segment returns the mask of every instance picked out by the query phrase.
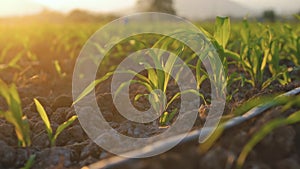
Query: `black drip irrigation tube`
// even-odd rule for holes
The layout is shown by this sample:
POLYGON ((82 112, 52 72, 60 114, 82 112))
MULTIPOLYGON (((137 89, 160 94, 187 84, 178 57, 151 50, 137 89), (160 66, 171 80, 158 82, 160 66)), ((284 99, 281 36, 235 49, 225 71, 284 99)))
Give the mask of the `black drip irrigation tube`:
MULTIPOLYGON (((209 132, 212 130, 209 128, 201 128, 203 129, 193 131, 188 134, 182 134, 187 136, 182 139, 183 136, 181 135, 175 136, 165 139, 156 142, 143 148, 125 153, 124 154, 123 156, 139 157, 142 156, 149 154, 170 144, 175 143, 181 140, 180 144, 198 139, 200 132, 205 133, 209 132)), ((240 116, 235 117, 228 121, 224 124, 224 128, 225 130, 231 128, 240 124, 261 114, 265 111, 274 106, 276 104, 273 102, 269 102, 265 104, 261 104, 253 108, 246 113, 240 116)), ((134 159, 130 158, 126 158, 121 156, 116 156, 106 159, 100 161, 83 168, 84 169, 95 169, 110 168, 129 162, 134 159)), ((296 88, 278 96, 277 97, 277 98, 287 96, 291 96, 296 95, 300 93, 300 87, 296 88)))

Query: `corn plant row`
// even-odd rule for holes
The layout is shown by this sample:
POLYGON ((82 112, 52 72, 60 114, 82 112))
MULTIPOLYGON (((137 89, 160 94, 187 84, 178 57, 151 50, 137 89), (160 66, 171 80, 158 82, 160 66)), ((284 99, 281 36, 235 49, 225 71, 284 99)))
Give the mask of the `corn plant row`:
MULTIPOLYGON (((108 159, 102 160, 93 164, 89 166, 90 169, 107 168, 111 168, 122 164, 134 159, 127 158, 123 158, 127 156, 137 157, 154 152, 166 146, 176 142, 177 143, 180 139, 180 143, 183 143, 198 139, 200 133, 211 133, 212 129, 210 128, 201 128, 203 129, 192 131, 186 136, 183 134, 185 137, 181 136, 175 136, 162 140, 156 142, 150 145, 140 149, 125 153, 123 156, 115 156, 108 159)), ((219 138, 224 130, 227 130, 247 121, 261 114, 267 110, 275 106, 283 105, 287 105, 292 106, 291 102, 290 104, 291 97, 300 93, 300 87, 299 87, 278 96, 273 100, 269 100, 268 102, 260 104, 254 107, 242 115, 231 119, 219 125, 212 137, 204 143, 202 143, 206 145, 199 148, 208 148, 207 146, 211 147, 214 141, 219 138)), ((300 121, 300 112, 295 112, 286 119, 282 119, 269 122, 266 126, 270 125, 270 123, 273 128, 287 124, 291 124, 300 121), (272 123, 276 123, 275 125, 272 123)), ((241 167, 244 157, 245 159, 246 154, 250 147, 252 148, 254 143, 257 143, 259 139, 263 138, 262 135, 265 136, 267 133, 263 130, 263 134, 259 133, 257 135, 259 136, 253 137, 254 141, 251 140, 245 147, 246 150, 242 152, 241 156, 238 160, 238 164, 237 168, 241 167)), ((297 97, 296 101, 294 101, 294 105, 300 102, 300 97, 297 97)), ((267 131, 268 133, 271 131, 267 131)), ((284 108, 287 109, 288 107, 284 108)))
MULTIPOLYGON (((0 110, 0 117, 3 117, 15 127, 15 132, 17 136, 19 144, 19 146, 26 147, 31 146, 30 131, 29 123, 27 117, 23 114, 21 106, 21 102, 19 96, 16 86, 13 84, 9 86, 0 79, 0 96, 4 97, 8 106, 8 110, 4 111, 0 110)), ((65 122, 58 126, 57 131, 56 129, 55 135, 53 132, 46 112, 43 107, 37 99, 34 99, 35 105, 36 103, 36 108, 42 119, 45 125, 46 129, 50 142, 51 147, 54 146, 58 136, 62 131, 73 123, 77 118, 77 116, 73 116, 65 122)))

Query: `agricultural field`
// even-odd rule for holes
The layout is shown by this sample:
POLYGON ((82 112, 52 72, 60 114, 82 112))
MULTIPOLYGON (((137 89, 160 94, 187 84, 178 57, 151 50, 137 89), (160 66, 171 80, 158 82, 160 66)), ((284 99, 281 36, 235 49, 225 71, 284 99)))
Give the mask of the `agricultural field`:
MULTIPOLYGON (((296 20, 288 22, 259 22, 254 20, 232 21, 227 17, 217 17, 213 23, 194 23, 203 31, 215 48, 224 70, 212 66, 212 70, 226 74, 221 82, 226 85, 220 92, 226 92, 224 112, 219 125, 210 138, 200 145, 197 139, 191 139, 162 154, 150 158, 138 159, 120 164, 104 160, 115 156, 100 147, 90 139, 78 121, 74 106, 95 89, 97 103, 102 111, 103 116, 113 129, 127 136, 136 137, 149 137, 162 133, 176 121, 181 105, 180 95, 193 94, 200 98, 201 105, 194 110, 185 110, 196 112, 197 118, 192 130, 199 130, 203 126, 211 106, 211 86, 218 86, 211 79, 200 59, 191 48, 176 40, 166 36, 152 34, 132 36, 118 43, 106 54, 98 70, 95 82, 88 86, 74 99, 72 95, 72 82, 75 63, 85 43, 104 23, 26 23, 0 22, 0 148, 0 168, 80 168, 95 163, 94 167, 110 165, 114 168, 200 168, 206 169, 233 168, 274 168, 279 169, 300 168, 300 98, 299 94, 300 80, 300 16, 295 16, 296 20), (141 60, 146 70, 137 73, 132 80, 121 84, 116 88, 116 95, 111 94, 112 75, 122 60, 135 50, 157 48, 170 51, 186 63, 195 77, 197 90, 180 91, 175 77, 171 77, 167 72, 178 67, 174 58, 170 57, 165 61, 158 53, 150 53, 151 58, 160 69, 149 68, 147 62, 141 60), (127 85, 129 89, 129 98, 134 107, 143 112, 151 107, 160 117, 153 123, 138 124, 122 117, 114 105, 114 100, 119 97, 118 92, 127 85), (231 127, 228 122, 234 121, 257 106, 263 107, 261 113, 231 127), (164 97, 159 93, 152 92, 158 90, 162 91, 164 97), (292 90, 292 94, 280 95, 292 90)), ((84 107, 87 113, 95 110, 84 107)), ((126 71, 120 73, 129 74, 133 72, 126 71)))

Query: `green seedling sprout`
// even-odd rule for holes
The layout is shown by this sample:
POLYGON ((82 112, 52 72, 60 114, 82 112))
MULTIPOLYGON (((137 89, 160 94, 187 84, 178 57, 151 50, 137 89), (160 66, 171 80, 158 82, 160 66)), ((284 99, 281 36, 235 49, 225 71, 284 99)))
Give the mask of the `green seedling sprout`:
MULTIPOLYGON (((285 118, 276 118, 266 124, 257 132, 252 137, 249 142, 245 145, 240 154, 237 160, 236 168, 239 169, 243 166, 246 159, 248 155, 255 146, 264 138, 275 129, 283 126, 295 124, 300 122, 300 111, 297 111, 285 118)), ((299 108, 300 99, 299 95, 294 97, 285 97, 279 98, 275 101, 274 105, 282 105, 281 110, 282 113, 288 110, 293 106, 298 106, 299 108)), ((274 101, 270 97, 270 102, 274 101)))
POLYGON ((20 169, 28 169, 32 168, 32 167, 34 164, 36 156, 35 154, 31 155, 30 156, 26 163, 25 162, 25 166, 20 169))
POLYGON ((73 116, 65 122, 58 126, 58 128, 56 130, 55 134, 53 133, 49 119, 45 110, 44 109, 44 108, 37 99, 34 99, 34 100, 37 110, 41 117, 46 127, 47 135, 48 133, 48 139, 49 137, 51 147, 55 146, 55 141, 56 143, 57 138, 61 132, 73 123, 77 118, 77 116, 75 115, 73 116))
MULTIPOLYGON (((167 72, 172 72, 173 68, 178 65, 175 65, 177 57, 168 57, 164 62, 161 53, 157 52, 153 50, 149 50, 149 55, 155 65, 156 69, 152 68, 147 61, 139 61, 139 64, 143 65, 147 71, 147 75, 143 75, 133 71, 129 70, 110 72, 101 78, 94 81, 84 89, 82 93, 76 99, 73 104, 75 104, 90 93, 95 87, 95 86, 111 77, 115 73, 122 74, 122 73, 135 75, 137 79, 130 80, 123 83, 117 88, 113 99, 115 99, 122 90, 123 88, 127 87, 132 84, 136 83, 144 86, 149 94, 137 94, 133 100, 136 101, 143 96, 148 98, 149 102, 153 107, 155 112, 160 115, 161 115, 166 111, 173 101, 175 101, 180 95, 188 93, 192 93, 197 95, 204 99, 204 96, 197 91, 192 89, 175 93, 170 100, 166 100, 167 87, 170 81, 171 75, 167 72), (158 90, 162 92, 152 92, 158 90)), ((157 43, 153 45, 153 48, 157 48, 158 43, 163 42, 162 48, 163 49, 167 48, 175 40, 167 39, 163 36, 157 43), (162 41, 166 39, 166 42, 162 41)), ((173 52, 180 57, 184 51, 185 47, 183 46, 173 52)), ((141 42, 136 39, 135 44, 143 45, 143 42, 141 42)), ((174 117, 173 112, 177 112, 172 110, 172 116, 167 117, 174 117)), ((179 73, 176 75, 179 76, 179 73)))
POLYGON ((66 73, 63 73, 60 65, 58 60, 55 60, 54 63, 55 69, 60 78, 62 78, 66 76, 66 73))
POLYGON ((17 135, 18 141, 20 146, 25 147, 29 146, 31 145, 29 124, 26 116, 24 115, 23 114, 21 106, 21 103, 18 92, 15 85, 13 84, 9 86, 6 84, 0 79, 0 95, 5 99, 8 106, 8 110, 4 111, 0 109, 0 116, 3 117, 14 126, 16 135, 17 135))
POLYGON ((254 135, 250 140, 244 147, 241 152, 237 160, 237 169, 241 169, 248 155, 253 148, 264 138, 275 129, 280 127, 282 126, 294 124, 300 122, 300 111, 298 111, 285 118, 278 118, 271 121, 266 124, 256 133, 254 135))

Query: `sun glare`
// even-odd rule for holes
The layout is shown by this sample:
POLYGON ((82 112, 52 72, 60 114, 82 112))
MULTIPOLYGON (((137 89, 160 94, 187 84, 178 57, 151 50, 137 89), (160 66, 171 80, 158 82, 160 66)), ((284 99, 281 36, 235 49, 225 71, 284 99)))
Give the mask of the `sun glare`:
POLYGON ((39 4, 51 9, 58 10, 63 12, 67 12, 73 9, 79 8, 81 9, 85 9, 93 11, 106 12, 114 11, 120 9, 124 9, 132 7, 135 4, 136 0, 126 0, 128 1, 120 0, 84 0, 86 1, 80 0, 34 0, 30 0, 32 1, 39 4))
POLYGON ((53 7, 61 5, 63 2, 64 1, 54 0, 30 0, 44 6, 49 7, 53 7))
POLYGON ((0 16, 16 16, 20 15, 29 14, 35 13, 41 10, 41 6, 29 0, 11 0, 7 1, 0 1, 0 16))

